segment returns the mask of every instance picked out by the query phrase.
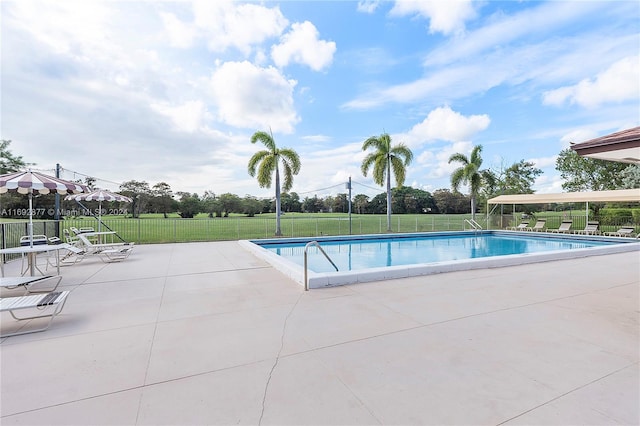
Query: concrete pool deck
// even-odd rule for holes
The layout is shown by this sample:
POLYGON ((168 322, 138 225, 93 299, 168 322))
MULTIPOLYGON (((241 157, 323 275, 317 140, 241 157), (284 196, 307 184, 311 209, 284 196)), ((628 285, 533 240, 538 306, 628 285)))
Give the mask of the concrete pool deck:
MULTIPOLYGON (((398 279, 303 291, 301 286, 233 242, 138 245, 127 261, 107 264, 90 257, 78 264, 62 268, 62 288, 72 291, 64 310, 48 331, 2 339, 0 346, 0 424, 27 424, 333 424, 340 425, 363 424, 638 424, 640 420, 640 333, 639 318, 640 256, 635 252, 398 279)), ((3 312, 2 333, 10 332, 17 323, 3 312)), ((20 262, 11 262, 4 271, 9 275, 20 269, 20 262)))

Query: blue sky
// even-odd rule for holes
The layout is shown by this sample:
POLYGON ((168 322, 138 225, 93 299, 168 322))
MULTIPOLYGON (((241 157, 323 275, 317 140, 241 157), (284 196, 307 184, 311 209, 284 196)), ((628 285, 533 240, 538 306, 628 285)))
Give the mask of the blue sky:
POLYGON ((636 1, 381 1, 287 1, 277 2, 173 1, 19 1, 1 1, 2 69, 1 138, 12 140, 11 150, 39 169, 52 169, 59 162, 69 179, 92 175, 103 188, 117 190, 117 183, 132 180, 169 183, 174 191, 229 193, 271 196, 274 190, 261 188, 246 172, 248 160, 259 147, 248 142, 255 131, 271 129, 278 145, 295 149, 301 156, 302 168, 292 188, 303 197, 345 192, 343 184, 351 175, 355 192, 372 196, 383 191, 360 172, 363 140, 387 131, 395 142, 405 142, 415 153, 404 184, 430 191, 450 187, 449 177, 455 166, 446 162, 453 152, 469 153, 474 145, 483 145, 484 167, 498 171, 520 160, 532 161, 544 171, 535 184, 537 192, 561 192, 561 180, 554 167, 556 155, 569 144, 640 125, 640 3, 636 1))

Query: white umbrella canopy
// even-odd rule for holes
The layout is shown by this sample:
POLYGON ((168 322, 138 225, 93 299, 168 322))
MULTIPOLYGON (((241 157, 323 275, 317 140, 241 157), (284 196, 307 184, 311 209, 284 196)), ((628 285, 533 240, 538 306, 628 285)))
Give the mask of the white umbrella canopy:
POLYGON ((132 199, 126 196, 116 193, 111 192, 107 190, 98 189, 90 192, 68 195, 64 200, 92 201, 99 201, 98 218, 99 222, 98 226, 100 231, 102 222, 101 221, 101 211, 102 213, 101 204, 104 201, 112 202, 115 201, 131 203, 132 199))
POLYGON ((32 200, 34 192, 41 194, 57 193, 62 195, 88 192, 89 188, 85 185, 51 176, 39 172, 35 172, 30 170, 25 171, 21 171, 0 175, 0 195, 9 191, 15 191, 21 194, 28 194, 29 198, 29 221, 28 232, 30 239, 30 246, 33 246, 33 204, 32 200))

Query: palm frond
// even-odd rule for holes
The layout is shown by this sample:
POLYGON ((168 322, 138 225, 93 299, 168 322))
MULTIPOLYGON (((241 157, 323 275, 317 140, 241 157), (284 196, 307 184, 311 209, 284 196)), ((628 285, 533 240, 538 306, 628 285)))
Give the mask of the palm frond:
POLYGON ((462 168, 455 169, 451 176, 451 183, 452 187, 455 192, 458 192, 459 190, 460 185, 463 184, 465 179, 464 168, 460 167, 462 168))
POLYGON ((401 158, 397 156, 390 157, 391 164, 391 168, 394 174, 395 181, 397 186, 400 187, 404 184, 406 173, 406 168, 404 162, 401 158))
POLYGON ((284 173, 282 188, 283 192, 288 192, 291 188, 293 184, 293 176, 294 174, 291 166, 289 162, 283 162, 283 175, 284 173))
POLYGON ((387 169, 387 165, 388 161, 387 157, 379 152, 375 159, 373 170, 373 173, 372 177, 375 183, 379 185, 384 186, 387 169))
POLYGON ((371 167, 371 165, 375 163, 377 156, 377 154, 378 153, 375 152, 367 154, 363 160, 361 167, 361 171, 365 177, 367 176, 368 172, 371 167))
POLYGON ((469 162, 468 158, 463 154, 459 153, 456 153, 451 155, 448 161, 449 164, 453 162, 457 162, 462 164, 466 166, 469 162))
POLYGON ((404 166, 408 166, 413 160, 413 154, 411 150, 403 143, 399 143, 392 148, 390 152, 393 156, 402 158, 402 163, 403 161, 404 166))
POLYGON ((262 159, 271 154, 269 153, 271 152, 264 150, 255 153, 250 159, 248 165, 248 172, 252 177, 255 176, 256 170, 257 165, 262 161, 262 159))
POLYGON ((253 134, 251 139, 251 143, 254 144, 259 141, 270 151, 273 153, 277 150, 273 137, 269 133, 262 131, 258 131, 253 134))
POLYGON ((473 148, 473 149, 470 156, 469 162, 475 164, 477 167, 478 170, 482 164, 481 151, 482 153, 482 145, 478 145, 473 148))
POLYGON ((260 187, 267 188, 271 187, 272 180, 272 176, 275 170, 276 166, 276 156, 272 155, 264 157, 258 169, 257 181, 258 181, 260 187))
POLYGON ((284 148, 279 150, 279 154, 282 159, 283 163, 287 164, 290 168, 293 175, 297 175, 299 173, 301 166, 301 162, 298 154, 292 149, 288 148, 284 148))

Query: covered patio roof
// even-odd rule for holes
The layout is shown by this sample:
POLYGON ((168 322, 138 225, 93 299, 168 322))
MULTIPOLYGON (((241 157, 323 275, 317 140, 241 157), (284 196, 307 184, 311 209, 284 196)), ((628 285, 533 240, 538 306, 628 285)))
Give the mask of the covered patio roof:
POLYGON ((488 204, 531 204, 554 203, 594 202, 640 202, 640 187, 635 189, 613 190, 601 191, 539 194, 527 194, 505 195, 498 196, 488 200, 488 204))
POLYGON ((635 127, 590 140, 580 143, 574 144, 570 147, 579 155, 591 158, 633 164, 640 164, 640 127, 635 127))

